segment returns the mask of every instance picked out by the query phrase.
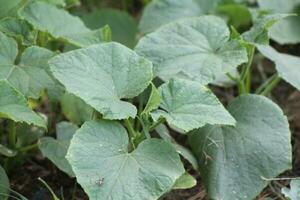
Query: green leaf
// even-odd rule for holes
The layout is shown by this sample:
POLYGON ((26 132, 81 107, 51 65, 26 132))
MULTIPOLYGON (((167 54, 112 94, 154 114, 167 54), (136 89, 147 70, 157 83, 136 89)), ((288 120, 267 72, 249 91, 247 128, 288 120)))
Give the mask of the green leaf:
POLYGON ((0 166, 0 200, 6 200, 8 198, 9 192, 10 189, 8 188, 10 187, 9 184, 9 180, 4 169, 3 169, 1 165, 0 166))
POLYGON ((19 16, 27 21, 31 24, 37 29, 41 31, 46 32, 50 34, 55 38, 64 40, 78 47, 82 47, 105 41, 104 39, 107 33, 107 27, 99 29, 93 31, 87 28, 81 20, 77 17, 73 16, 66 11, 58 8, 52 5, 42 2, 37 1, 33 1, 27 5, 21 10, 19 12, 19 16), (62 20, 56 20, 58 19, 64 19, 62 20))
POLYGON ((123 44, 131 48, 134 47, 135 43, 135 39, 137 31, 137 24, 134 19, 133 17, 132 17, 126 12, 114 9, 103 9, 99 10, 95 10, 93 11, 89 14, 83 16, 82 19, 86 26, 90 28, 91 29, 95 29, 100 28, 108 24, 111 29, 112 33, 112 40, 123 44))
POLYGON ((277 52, 275 49, 270 46, 257 45, 258 50, 267 58, 274 62, 275 64, 276 69, 279 75, 279 76, 299 90, 300 90, 300 78, 299 80, 300 74, 300 57, 298 57, 291 55, 286 54, 277 52))
POLYGON ((50 73, 48 64, 48 60, 56 54, 44 48, 39 47, 35 46, 31 46, 24 51, 21 57, 20 63, 16 64, 13 62, 17 55, 17 46, 14 40, 5 36, 0 31, 0 40, 4 45, 0 47, 0 80, 5 80, 27 97, 33 98, 35 99, 39 98, 43 90, 46 89, 51 93, 58 93, 57 96, 58 96, 62 93, 59 85, 56 80, 52 79, 52 74, 50 73))
POLYGON ((203 84, 211 83, 217 76, 233 70, 239 65, 248 61, 246 50, 235 40, 230 40, 230 32, 226 24, 221 18, 213 16, 204 16, 202 17, 185 19, 164 26, 152 33, 147 35, 140 40, 135 50, 141 55, 152 61, 154 68, 154 75, 159 77, 165 81, 173 77, 177 77, 195 80, 203 84))
POLYGON ((159 107, 160 103, 160 97, 157 89, 153 83, 151 83, 151 92, 147 103, 142 113, 143 114, 148 114, 153 110, 157 109, 159 107))
POLYGON ((18 53, 17 47, 17 43, 13 39, 6 36, 1 32, 0 33, 0 42, 1 46, 0 47, 0 71, 2 67, 6 65, 13 65, 14 63, 14 61, 18 53))
POLYGON ((251 44, 263 44, 265 45, 269 43, 269 30, 275 23, 284 18, 290 16, 289 14, 273 14, 269 15, 265 15, 260 17, 254 21, 254 25, 251 28, 251 29, 246 32, 242 34, 242 38, 247 42, 251 44))
POLYGON ((193 187, 196 186, 197 182, 197 181, 193 176, 186 172, 187 173, 185 173, 176 180, 175 184, 174 184, 172 189, 188 189, 193 187))
POLYGON ((90 122, 85 123, 76 133, 73 138, 67 155, 67 159, 70 163, 76 175, 77 180, 91 199, 114 199, 130 200, 153 199, 157 199, 162 195, 170 190, 176 181, 185 171, 178 155, 171 145, 162 140, 154 139, 149 139, 144 141, 131 153, 128 152, 128 136, 125 129, 119 123, 110 121, 90 122))
POLYGON ((80 125, 89 120, 92 119, 93 111, 94 109, 90 106, 85 103, 85 102, 78 97, 69 93, 65 93, 61 100, 61 105, 63 114, 65 115, 68 120, 78 125, 80 125))
POLYGON ((161 138, 167 142, 168 142, 175 148, 177 153, 179 154, 191 164, 195 170, 198 170, 198 164, 196 159, 192 153, 189 149, 177 143, 174 138, 170 135, 168 128, 163 124, 162 124, 155 129, 155 130, 161 138))
POLYGON ((153 31, 163 25, 177 20, 182 18, 193 17, 199 16, 214 12, 214 11, 218 4, 222 0, 184 0, 186 1, 178 0, 154 0, 148 4, 143 12, 139 25, 139 30, 143 33, 148 33, 153 31))
POLYGON ((290 183, 290 189, 285 187, 286 188, 282 188, 281 193, 285 195, 285 197, 289 199, 290 200, 299 200, 300 198, 300 180, 292 180, 290 183))
POLYGON ((21 148, 33 144, 31 143, 35 142, 43 136, 45 135, 45 130, 41 128, 30 126, 26 124, 21 124, 17 126, 16 134, 17 132, 17 139, 16 146, 17 148, 21 148))
POLYGON ((77 126, 71 123, 65 122, 60 122, 60 123, 56 125, 56 131, 57 139, 55 139, 51 137, 44 137, 39 140, 39 148, 43 155, 44 156, 52 161, 58 168, 66 173, 70 176, 73 177, 75 176, 70 165, 66 159, 65 157, 66 155, 72 138, 78 128, 77 126))
POLYGON ((4 18, 5 17, 10 16, 14 9, 18 6, 21 1, 22 0, 0 0, 0 6, 1 4, 0 11, 0 19, 4 18))
POLYGON ((32 124, 42 128, 47 129, 47 126, 45 120, 34 112, 27 106, 27 102, 24 96, 12 87, 10 85, 7 81, 1 80, 0 81, 0 93, 1 91, 0 100, 0 118, 3 118, 10 119, 16 122, 24 122, 28 124, 32 124))
MULTIPOLYGON (((4 145, 0 144, 0 155, 2 155, 8 157, 12 157, 16 156, 18 152, 9 148, 5 147, 4 145)), ((1 183, 0 185, 0 191, 1 189, 1 183)), ((0 192, 0 196, 1 198, 1 194, 0 192)), ((0 176, 1 178, 1 174, 0 176)))
POLYGON ((254 95, 245 95, 238 98, 227 108, 237 121, 236 127, 226 126, 216 126, 208 125, 198 130, 192 131, 189 135, 189 141, 195 154, 197 156, 201 174, 209 195, 209 199, 220 199, 227 200, 238 199, 253 200, 270 181, 266 181, 275 177, 292 166, 291 143, 291 136, 287 119, 279 107, 274 103, 265 97, 254 95))
POLYGON ((299 15, 297 16, 289 17, 280 21, 273 26, 270 30, 270 37, 274 40, 280 44, 293 44, 300 43, 300 9, 299 11, 300 1, 298 0, 258 0, 258 3, 260 8, 271 12, 272 13, 295 13, 299 15))
POLYGON ((251 14, 247 6, 239 4, 235 4, 231 3, 229 4, 227 4, 218 6, 217 10, 228 18, 228 20, 229 24, 237 28, 240 27, 249 25, 251 22, 251 14))
POLYGON ((23 45, 27 46, 34 45, 36 40, 37 35, 37 31, 33 30, 31 26, 24 20, 19 19, 15 18, 9 18, 11 17, 7 18, 4 18, 4 19, 0 21, 0 31, 1 31, 7 35, 13 37, 20 40, 23 45))
POLYGON ((214 94, 210 90, 198 83, 190 81, 178 79, 172 79, 158 88, 161 99, 160 109, 151 113, 154 120, 156 121, 162 117, 166 119, 169 124, 183 130, 183 131, 187 132, 194 129, 199 128, 207 124, 218 124, 235 125, 235 120, 226 110, 214 94))
POLYGON ((137 111, 135 106, 123 100, 125 98, 132 98, 138 95, 149 85, 152 78, 152 64, 147 60, 139 56, 133 51, 122 45, 114 42, 96 45, 62 54, 55 57, 49 61, 54 76, 65 86, 67 91, 79 97, 102 114, 105 119, 123 119, 136 116, 137 111))

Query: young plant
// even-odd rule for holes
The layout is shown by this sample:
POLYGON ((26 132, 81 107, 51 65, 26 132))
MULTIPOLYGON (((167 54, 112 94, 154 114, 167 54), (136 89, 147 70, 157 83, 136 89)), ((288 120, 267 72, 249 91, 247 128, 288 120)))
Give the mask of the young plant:
MULTIPOLYGON (((226 22, 218 15, 226 13, 230 22, 237 26, 249 25, 250 12, 244 4, 229 3, 218 0, 204 1, 154 0, 147 4, 138 27, 142 33, 150 33, 142 36, 133 50, 128 48, 135 45, 136 24, 133 19, 124 12, 113 10, 94 11, 81 19, 70 14, 64 7, 74 5, 77 1, 50 0, 44 1, 0 1, 6 9, 0 8, 0 108, 1 128, 4 132, 0 152, 4 157, 14 157, 36 147, 61 170, 77 180, 91 200, 144 200, 159 199, 172 189, 186 189, 196 185, 196 180, 183 165, 183 158, 187 160, 195 170, 199 170, 209 198, 229 200, 236 199, 253 200, 272 179, 291 167, 291 139, 288 120, 279 107, 266 97, 283 78, 300 91, 299 71, 294 67, 300 65, 300 58, 278 52, 269 45, 269 30, 274 23, 282 19, 281 26, 296 18, 290 12, 298 9, 296 0, 285 8, 275 8, 270 1, 257 1, 260 8, 273 8, 265 12, 251 12, 254 26, 241 34, 233 27, 229 28, 226 22), (255 89, 251 84, 252 70, 256 50, 275 63, 277 72, 255 89), (54 131, 52 125, 62 119, 52 122, 50 116, 48 123, 28 106, 28 102, 34 102, 39 106, 48 97, 51 102, 50 111, 56 114, 54 103, 59 101, 64 115, 70 122, 58 122, 54 131), (220 79, 233 82, 239 93, 226 109, 209 88, 209 84, 220 84, 220 79), (17 132, 27 132, 25 127, 29 128, 33 125, 56 133, 56 139, 31 131, 29 138, 17 132), (192 151, 178 144, 170 134, 170 130, 187 136, 192 151), (235 17, 235 9, 243 18, 235 17), (105 25, 103 21, 110 23, 112 29, 105 25)), ((5 172, 0 166, 0 194, 8 195, 9 185, 5 172)), ((283 39, 271 28, 271 37, 281 43, 299 41, 290 35, 283 39)), ((294 187, 298 183, 293 182, 290 190, 284 189, 283 193, 289 198, 293 198, 294 187)), ((0 163, 9 171, 10 158, 0 163)), ((53 199, 58 199, 52 191, 53 199)), ((126 6, 130 1, 123 1, 126 6)))

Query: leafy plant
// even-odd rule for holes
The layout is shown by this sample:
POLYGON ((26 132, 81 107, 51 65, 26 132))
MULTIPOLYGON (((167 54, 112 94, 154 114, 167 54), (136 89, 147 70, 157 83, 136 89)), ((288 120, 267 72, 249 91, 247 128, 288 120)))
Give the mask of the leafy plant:
MULTIPOLYGON (((154 0, 147 3, 138 26, 140 32, 137 38, 137 24, 134 18, 124 11, 104 8, 96 9, 100 2, 87 1, 87 7, 73 8, 79 1, 49 0, 24 0, 0 1, 0 32, 0 122, 1 140, 0 194, 10 195, 7 173, 18 167, 16 160, 22 160, 28 151, 40 150, 42 154, 61 170, 77 180, 90 199, 133 200, 160 199, 173 189, 187 189, 195 186, 198 180, 193 176, 188 166, 199 172, 208 194, 208 198, 217 200, 254 199, 274 177, 291 168, 292 158, 291 135, 287 118, 279 107, 267 97, 282 79, 300 91, 299 72, 300 58, 279 52, 269 45, 269 37, 280 43, 300 42, 296 39, 297 28, 288 30, 291 34, 284 38, 275 33, 276 28, 297 18, 291 12, 297 8, 297 0, 279 9, 281 1, 258 1, 258 7, 245 1, 223 0, 206 1, 200 0, 154 0), (275 63, 275 72, 258 86, 252 82, 252 64, 261 61, 255 52, 275 63), (210 88, 211 84, 230 87, 235 91, 235 98, 221 102, 210 88), (183 142, 177 138, 188 138, 183 142), (230 102, 226 107, 223 102, 230 102)), ((292 200, 296 185, 293 181, 290 190, 282 189, 285 195, 292 200)), ((128 11, 133 8, 129 1, 124 1, 122 6, 128 11)), ((54 200, 58 198, 50 188, 54 200)))

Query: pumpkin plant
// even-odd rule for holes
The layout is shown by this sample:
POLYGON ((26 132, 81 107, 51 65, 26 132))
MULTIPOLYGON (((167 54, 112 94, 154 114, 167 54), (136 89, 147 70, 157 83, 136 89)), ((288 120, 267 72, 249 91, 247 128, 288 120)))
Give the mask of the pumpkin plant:
MULTIPOLYGON (((136 44, 135 37, 137 26, 132 18, 121 11, 101 10, 80 18, 69 13, 65 8, 67 2, 48 0, 6 2, 5 14, 0 13, 0 116, 4 132, 5 144, 0 146, 0 152, 4 157, 13 157, 38 147, 42 154, 50 160, 63 172, 76 179, 91 200, 143 200, 162 199, 164 195, 173 189, 185 189, 195 186, 197 181, 184 166, 185 160, 200 174, 210 200, 254 199, 276 176, 291 168, 292 158, 291 135, 287 118, 279 106, 267 97, 278 83, 283 79, 299 90, 300 58, 279 52, 269 45, 269 29, 273 39, 280 38, 271 25, 296 18, 289 12, 298 8, 296 0, 291 8, 280 11, 273 7, 271 11, 261 10, 250 11, 246 5, 218 0, 209 1, 193 0, 185 2, 173 0, 154 0, 147 4, 139 25, 140 37, 136 44), (252 66, 257 52, 275 63, 276 72, 257 87, 252 84, 252 66), (45 119, 33 110, 33 102, 41 106, 47 100, 54 105, 60 103, 63 111, 57 115, 70 122, 56 120, 55 131, 51 125, 51 118, 45 119), (17 131, 21 123, 35 126, 56 134, 56 139, 50 135, 43 137, 30 129, 29 147, 22 145, 22 138, 17 131), (237 88, 237 96, 225 107, 210 88, 211 85, 237 88), (176 134, 186 135, 191 149, 177 143, 176 134), (112 27, 97 24, 97 16, 103 17, 112 27), (253 23, 250 29, 239 33, 239 26, 249 25, 249 20, 253 23), (238 10, 244 20, 234 19, 233 10, 238 10), (224 14, 228 16, 233 26, 229 26, 223 18, 224 14), (118 24, 125 24, 132 28, 120 29, 118 24), (129 33, 122 38, 122 31, 129 33)), ((7 175, 0 166, 0 196, 9 192, 7 175)), ((291 196, 298 182, 293 182, 291 190, 283 189, 285 196, 291 196)), ((7 172, 12 165, 11 159, 6 158, 2 163, 7 172)), ((260 9, 269 8, 267 3, 259 1, 260 9)), ((284 42, 299 40, 286 38, 284 42)))

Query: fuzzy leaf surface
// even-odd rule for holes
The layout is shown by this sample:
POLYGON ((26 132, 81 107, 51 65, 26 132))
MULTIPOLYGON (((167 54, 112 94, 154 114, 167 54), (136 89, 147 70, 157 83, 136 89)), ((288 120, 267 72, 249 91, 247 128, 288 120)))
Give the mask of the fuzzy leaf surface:
POLYGON ((64 40, 74 45, 79 47, 83 47, 98 43, 103 42, 107 31, 106 27, 99 29, 93 31, 86 27, 79 17, 74 16, 70 14, 66 11, 44 2, 37 1, 33 1, 27 5, 19 12, 19 16, 27 21, 31 24, 37 29, 44 32, 48 33, 55 38, 64 40), (57 20, 62 19, 64 20, 57 20))
POLYGON ((169 124, 178 128, 186 132, 203 126, 206 124, 216 124, 235 125, 235 119, 230 115, 217 98, 210 90, 200 84, 196 82, 179 79, 172 79, 158 88, 161 99, 160 109, 152 112, 152 116, 155 121, 162 117, 166 119, 169 124))
POLYGON ((274 178, 284 171, 291 168, 292 164, 291 145, 291 136, 287 119, 280 108, 270 100, 264 97, 255 95, 245 95, 235 99, 228 109, 237 121, 236 127, 224 126, 216 126, 208 125, 200 129, 192 131, 189 135, 189 141, 198 160, 201 174, 208 192, 210 199, 218 199, 229 200, 236 199, 251 200, 255 198, 269 183, 268 179, 274 178))
POLYGON ((170 190, 178 178, 184 173, 184 169, 179 157, 175 150, 171 145, 164 141, 156 139, 148 139, 144 141, 131 153, 128 152, 128 136, 126 130, 119 123, 108 121, 93 122, 89 121, 84 124, 76 133, 72 139, 70 147, 68 151, 67 158, 71 165, 78 181, 89 196, 91 200, 101 199, 110 200, 130 200, 153 199, 157 199, 163 194, 170 190))
POLYGON ((300 91, 300 78, 299 80, 300 74, 300 57, 295 56, 283 53, 280 53, 270 46, 257 45, 258 50, 267 58, 274 62, 275 64, 276 69, 280 77, 282 77, 284 80, 292 85, 300 91))
POLYGON ((67 91, 79 97, 102 114, 105 119, 124 119, 130 117, 135 117, 137 111, 135 106, 123 100, 125 98, 132 98, 140 94, 145 89, 146 89, 152 79, 152 63, 138 55, 133 51, 122 45, 111 41, 110 43, 94 45, 86 48, 73 51, 59 55, 50 60, 51 69, 55 77, 65 86, 67 91))
POLYGON ((12 87, 11 86, 7 81, 1 80, 0 81, 0 94, 1 92, 0 99, 0 118, 3 118, 10 119, 16 122, 23 122, 28 124, 32 124, 42 128, 47 129, 46 123, 44 119, 31 110, 27 105, 27 102, 24 96, 12 87))
POLYGON ((154 69, 154 75, 166 81, 171 78, 178 77, 197 81, 203 84, 208 84, 222 74, 232 71, 239 65, 248 61, 246 50, 235 40, 230 40, 230 32, 225 22, 221 18, 213 16, 201 16, 203 17, 192 18, 181 20, 177 22, 171 23, 162 27, 156 31, 147 35, 141 39, 135 49, 137 53, 147 58, 153 63, 154 69))
POLYGON ((66 159, 65 157, 66 155, 72 138, 78 128, 77 126, 71 123, 66 122, 62 122, 56 125, 56 136, 57 138, 55 139, 51 137, 44 137, 39 140, 39 148, 44 156, 51 160, 58 168, 66 173, 70 176, 73 177, 75 176, 70 165, 66 159))

